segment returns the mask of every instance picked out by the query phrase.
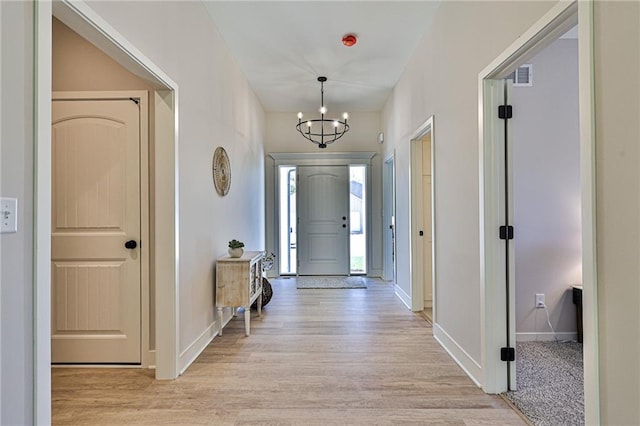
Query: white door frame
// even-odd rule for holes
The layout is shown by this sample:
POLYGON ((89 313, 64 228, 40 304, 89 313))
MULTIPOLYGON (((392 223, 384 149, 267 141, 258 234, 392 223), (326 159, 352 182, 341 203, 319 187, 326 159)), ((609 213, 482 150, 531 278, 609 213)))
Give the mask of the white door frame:
POLYGON ((423 230, 423 208, 424 204, 423 197, 422 174, 422 139, 426 134, 431 134, 430 154, 432 175, 431 196, 432 268, 432 313, 434 323, 436 318, 436 238, 435 225, 436 219, 435 210, 435 188, 436 184, 435 149, 434 116, 431 116, 414 131, 410 139, 410 155, 411 159, 410 168, 410 238, 411 257, 410 262, 411 298, 411 311, 418 312, 424 310, 424 272, 422 266, 424 257, 423 252, 424 246, 423 239, 418 233, 423 230))
MULTIPOLYGON (((489 393, 500 393, 507 389, 506 368, 499 355, 500 344, 506 339, 506 332, 504 288, 505 278, 504 258, 499 246, 497 223, 500 212, 499 174, 496 170, 495 152, 498 145, 505 142, 500 137, 500 130, 493 125, 496 120, 498 102, 489 89, 493 81, 504 78, 515 67, 533 56, 573 26, 579 23, 579 87, 582 238, 582 256, 584 299, 584 340, 585 418, 586 424, 599 424, 599 408, 597 302, 595 208, 595 154, 593 68, 593 2, 561 1, 556 5, 484 69, 478 76, 480 163, 480 210, 481 326, 481 341, 483 376, 483 389, 489 393)), ((515 343, 515 329, 511 331, 515 343)))
MULTIPOLYGON (((266 157, 273 160, 272 167, 265 167, 266 175, 266 182, 273 181, 273 186, 267 185, 266 208, 267 214, 274 211, 274 216, 271 221, 267 216, 267 223, 272 222, 273 230, 267 229, 267 238, 266 245, 272 252, 277 253, 280 246, 280 214, 279 193, 280 177, 278 171, 278 166, 306 166, 355 165, 367 165, 366 186, 371 193, 372 179, 373 158, 378 154, 374 152, 329 152, 313 153, 269 153, 266 157), (269 188, 274 188, 271 192, 269 188)), ((367 220, 367 259, 371 258, 371 220, 367 220)), ((372 197, 367 197, 366 208, 367 217, 371 218, 372 197)), ((279 271, 280 266, 276 257, 273 270, 279 271)), ((370 269, 367 262, 367 274, 370 269)))
POLYGON ((51 422, 51 361, 50 350, 51 328, 51 270, 50 266, 51 252, 51 118, 52 16, 56 17, 76 32, 98 47, 130 71, 152 82, 158 88, 152 96, 155 107, 155 156, 149 160, 155 163, 155 188, 163 188, 156 192, 155 210, 155 246, 149 249, 155 251, 156 321, 156 379, 175 379, 178 375, 178 238, 179 234, 178 197, 178 85, 148 58, 82 1, 61 0, 56 2, 38 1, 34 3, 35 25, 35 96, 35 109, 34 132, 36 136, 34 190, 35 195, 34 304, 34 424, 47 424, 51 422))
MULTIPOLYGON (((383 279, 395 282, 396 278, 396 253, 395 238, 392 238, 388 230, 388 226, 393 225, 395 229, 395 223, 390 223, 390 218, 395 218, 396 210, 396 203, 395 196, 396 192, 395 185, 395 150, 383 163, 383 193, 382 197, 383 203, 383 274, 383 279)), ((394 235, 396 230, 392 230, 394 235)))

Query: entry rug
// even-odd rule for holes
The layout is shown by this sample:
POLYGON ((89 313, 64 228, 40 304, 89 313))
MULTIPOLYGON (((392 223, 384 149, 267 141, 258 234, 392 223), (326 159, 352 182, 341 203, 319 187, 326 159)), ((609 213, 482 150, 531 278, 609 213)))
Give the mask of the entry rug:
POLYGON ((352 276, 348 277, 334 276, 300 276, 296 278, 296 284, 298 289, 349 289, 360 288, 367 289, 366 280, 362 277, 356 277, 352 276))

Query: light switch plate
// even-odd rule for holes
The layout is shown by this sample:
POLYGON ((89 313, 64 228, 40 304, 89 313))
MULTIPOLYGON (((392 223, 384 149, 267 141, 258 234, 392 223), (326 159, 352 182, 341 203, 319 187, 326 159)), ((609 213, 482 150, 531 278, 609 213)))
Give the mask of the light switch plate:
POLYGON ((0 198, 0 233, 17 233, 17 198, 0 198))

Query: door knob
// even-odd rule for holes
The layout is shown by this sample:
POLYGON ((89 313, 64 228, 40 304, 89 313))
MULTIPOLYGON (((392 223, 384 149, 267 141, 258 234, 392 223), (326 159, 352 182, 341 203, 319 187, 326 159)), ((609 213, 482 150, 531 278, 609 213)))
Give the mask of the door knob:
POLYGON ((342 219, 345 220, 347 219, 346 216, 343 216, 342 219))
POLYGON ((124 247, 127 249, 135 249, 137 246, 137 242, 134 240, 130 240, 126 242, 125 241, 124 247))
POLYGON ((343 224, 342 227, 345 228, 346 228, 346 224, 343 224))

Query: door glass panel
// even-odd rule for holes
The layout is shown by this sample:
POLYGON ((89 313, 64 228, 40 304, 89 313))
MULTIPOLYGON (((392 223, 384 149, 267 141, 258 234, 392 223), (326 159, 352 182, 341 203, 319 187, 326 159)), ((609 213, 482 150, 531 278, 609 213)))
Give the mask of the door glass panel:
POLYGON ((279 183, 280 239, 279 255, 280 275, 296 274, 297 255, 296 234, 296 166, 279 166, 279 183))
POLYGON ((367 226, 366 207, 367 203, 366 198, 366 166, 362 165, 352 165, 350 168, 350 231, 350 272, 353 274, 364 274, 367 270, 367 265, 366 232, 367 226))

